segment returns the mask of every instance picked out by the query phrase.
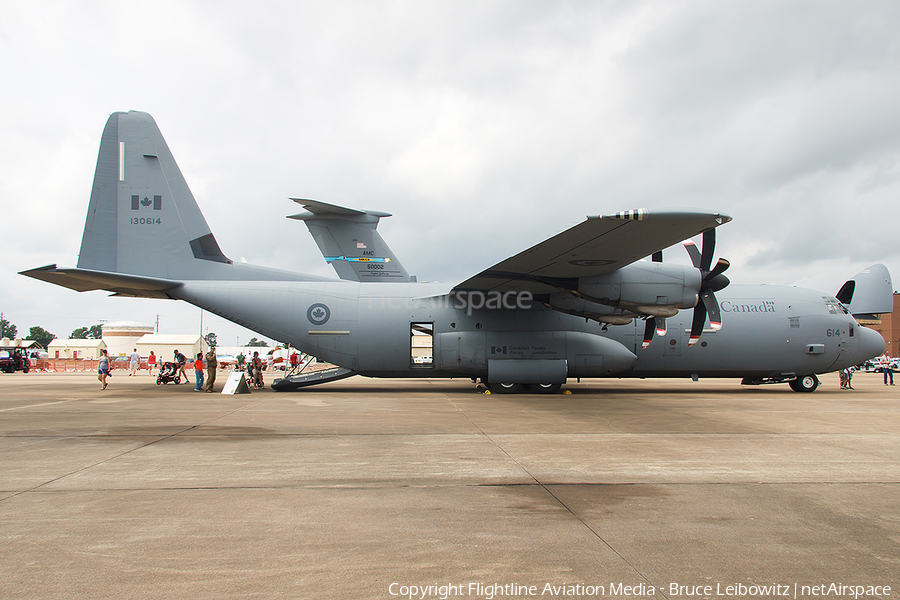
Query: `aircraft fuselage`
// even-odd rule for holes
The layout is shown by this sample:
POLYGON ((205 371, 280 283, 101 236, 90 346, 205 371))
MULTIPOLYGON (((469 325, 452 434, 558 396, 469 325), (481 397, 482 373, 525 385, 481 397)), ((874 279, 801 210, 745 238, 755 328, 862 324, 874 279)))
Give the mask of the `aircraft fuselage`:
POLYGON ((187 281, 173 294, 178 297, 322 359, 365 375, 381 377, 479 377, 487 381, 519 375, 517 381, 586 377, 738 377, 756 379, 780 378, 838 370, 855 364, 878 352, 884 341, 877 333, 860 326, 832 297, 815 291, 791 287, 764 285, 733 285, 718 294, 726 324, 721 330, 705 330, 700 343, 689 348, 690 311, 683 310, 668 319, 668 332, 642 350, 643 321, 607 327, 531 303, 527 308, 514 305, 512 297, 498 298, 494 306, 473 308, 448 294, 448 286, 438 284, 360 283, 345 281, 289 282, 267 281, 242 282, 187 281))

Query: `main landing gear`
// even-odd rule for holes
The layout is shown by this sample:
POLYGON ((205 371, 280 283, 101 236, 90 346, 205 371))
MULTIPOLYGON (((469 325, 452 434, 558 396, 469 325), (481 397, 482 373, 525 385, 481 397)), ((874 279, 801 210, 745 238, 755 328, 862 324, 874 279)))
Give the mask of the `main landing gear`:
POLYGON ((788 376, 765 378, 745 378, 741 381, 742 385, 754 385, 775 384, 788 382, 791 389, 797 392, 808 393, 815 391, 819 385, 819 380, 815 374, 800 376, 788 376))
POLYGON ((789 382, 790 388, 797 392, 803 392, 807 393, 815 391, 819 385, 819 381, 816 375, 808 375, 799 377, 789 382))
POLYGON ((489 384, 482 382, 490 393, 505 394, 527 393, 554 394, 560 391, 562 384, 553 384, 549 383, 541 384, 494 383, 489 384))

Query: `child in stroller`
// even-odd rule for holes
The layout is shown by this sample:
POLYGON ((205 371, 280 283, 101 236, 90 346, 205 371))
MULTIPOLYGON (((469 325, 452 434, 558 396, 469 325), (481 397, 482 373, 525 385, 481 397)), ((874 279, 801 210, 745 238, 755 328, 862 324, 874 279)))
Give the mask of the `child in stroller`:
POLYGON ((181 379, 178 370, 179 364, 172 362, 165 362, 161 364, 159 373, 156 381, 157 385, 172 382, 179 384, 181 379))

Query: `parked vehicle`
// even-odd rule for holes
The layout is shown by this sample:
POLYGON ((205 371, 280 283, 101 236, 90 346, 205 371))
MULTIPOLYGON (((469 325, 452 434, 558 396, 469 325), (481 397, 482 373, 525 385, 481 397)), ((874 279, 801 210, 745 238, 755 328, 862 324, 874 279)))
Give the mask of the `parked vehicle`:
POLYGON ((16 371, 22 371, 26 373, 29 371, 30 362, 25 352, 22 348, 11 346, 6 347, 0 347, 0 370, 8 373, 12 373, 16 371))

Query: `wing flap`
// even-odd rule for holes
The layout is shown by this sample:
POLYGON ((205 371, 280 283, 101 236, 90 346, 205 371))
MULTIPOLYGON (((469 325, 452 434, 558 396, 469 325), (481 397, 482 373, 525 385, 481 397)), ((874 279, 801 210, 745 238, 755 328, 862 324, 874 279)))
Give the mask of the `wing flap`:
POLYGON ((731 220, 728 216, 717 213, 701 212, 667 212, 653 213, 640 209, 605 216, 589 217, 583 222, 509 258, 457 285, 453 290, 510 291, 530 291, 535 294, 547 293, 557 289, 576 289, 578 278, 607 274, 652 254, 731 220))

